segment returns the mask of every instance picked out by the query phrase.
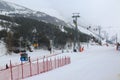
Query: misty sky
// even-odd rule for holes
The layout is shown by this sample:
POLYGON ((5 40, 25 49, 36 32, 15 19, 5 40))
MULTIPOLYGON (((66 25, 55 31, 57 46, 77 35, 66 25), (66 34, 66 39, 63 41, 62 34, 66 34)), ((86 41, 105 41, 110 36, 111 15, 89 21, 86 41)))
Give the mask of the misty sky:
POLYGON ((81 24, 92 25, 96 26, 100 25, 100 26, 108 28, 111 27, 117 29, 115 28, 119 28, 120 31, 120 0, 4 0, 6 1, 13 2, 24 6, 35 10, 41 11, 45 11, 50 13, 56 16, 60 16, 69 21, 70 20, 72 20, 72 13, 80 13, 80 17, 81 16, 79 19, 81 23, 81 24), (56 15, 55 12, 58 14, 60 15, 56 15))

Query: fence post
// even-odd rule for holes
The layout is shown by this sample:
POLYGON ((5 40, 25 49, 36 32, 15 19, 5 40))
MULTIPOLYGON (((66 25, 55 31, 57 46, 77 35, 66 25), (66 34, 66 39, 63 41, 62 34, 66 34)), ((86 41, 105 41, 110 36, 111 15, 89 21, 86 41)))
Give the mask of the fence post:
POLYGON ((51 57, 50 59, 50 69, 52 70, 53 69, 51 57))
POLYGON ((60 67, 60 64, 59 66, 60 62, 58 57, 58 67, 60 67))
POLYGON ((69 64, 69 57, 67 57, 67 64, 69 64))
POLYGON ((56 57, 54 60, 55 67, 56 69, 56 57))
POLYGON ((59 68, 61 65, 61 57, 59 57, 59 68))
POLYGON ((69 65, 71 63, 70 56, 69 58, 69 65))
POLYGON ((65 56, 64 58, 64 66, 65 64, 65 56))
POLYGON ((46 60, 46 73, 48 70, 48 57, 46 60))
POLYGON ((43 57, 43 72, 45 72, 45 62, 43 57))
POLYGON ((31 58, 29 57, 30 69, 30 76, 32 76, 32 67, 31 62, 31 58))
POLYGON ((24 78, 23 75, 24 77, 23 72, 23 62, 21 60, 21 64, 22 76, 22 80, 24 78))
POLYGON ((62 65, 63 67, 64 60, 62 56, 62 65))
POLYGON ((39 74, 39 68, 38 57, 37 60, 37 74, 39 74))
POLYGON ((11 59, 10 61, 10 68, 11 76, 11 80, 13 80, 13 76, 12 67, 11 59))
POLYGON ((62 56, 60 59, 61 67, 62 65, 62 56))
POLYGON ((66 59, 67 61, 67 65, 68 63, 68 57, 66 59))
POLYGON ((66 64, 66 55, 65 57, 65 66, 66 64))
POLYGON ((50 71, 50 60, 48 60, 48 71, 50 71))

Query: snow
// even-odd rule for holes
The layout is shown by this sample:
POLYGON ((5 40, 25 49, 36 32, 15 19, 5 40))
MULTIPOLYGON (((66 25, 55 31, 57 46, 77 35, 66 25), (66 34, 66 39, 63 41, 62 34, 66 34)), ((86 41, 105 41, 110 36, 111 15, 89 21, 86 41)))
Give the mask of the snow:
POLYGON ((95 31, 87 30, 87 28, 82 26, 78 26, 78 28, 80 31, 81 32, 88 35, 93 36, 97 39, 100 40, 100 37, 99 36, 95 31))
MULTIPOLYGON (((94 36, 96 39, 101 40, 100 36, 99 36, 98 32, 97 32, 93 30, 89 29, 88 30, 86 26, 78 25, 78 30, 83 33, 91 36, 94 36)), ((70 24, 73 22, 67 24, 69 25, 73 28, 75 28, 74 24, 70 24)), ((103 37, 103 36, 102 35, 102 37, 103 37)))
POLYGON ((20 13, 18 14, 22 13, 20 14, 24 13, 24 14, 36 12, 32 10, 24 7, 10 2, 6 2, 2 1, 2 3, 6 6, 7 5, 11 7, 11 8, 15 10, 13 11, 8 11, 4 10, 6 11, 3 10, 0 14, 7 15, 13 13, 20 13))
POLYGON ((4 29, 3 28, 0 24, 0 30, 4 29))
MULTIPOLYGON (((0 58, 1 59, 0 62, 2 68, 5 68, 5 65, 10 63, 10 59, 11 61, 14 65, 19 64, 21 63, 20 58, 20 54, 16 54, 12 53, 12 55, 7 55, 3 54, 0 58)), ((50 53, 51 52, 49 52, 45 50, 34 50, 34 53, 30 52, 26 52, 29 54, 27 55, 31 57, 31 59, 33 59, 40 58, 50 53)), ((3 52, 4 52, 1 48, 1 52, 0 53, 3 52)))
POLYGON ((120 43, 120 28, 118 27, 110 27, 106 29, 105 27, 106 32, 110 35, 108 35, 110 39, 111 37, 112 39, 112 37, 117 35, 118 42, 120 43))
POLYGON ((58 18, 62 20, 65 20, 62 14, 59 14, 61 13, 56 10, 51 8, 41 8, 40 11, 50 15, 58 18))
POLYGON ((2 41, 0 41, 0 57, 4 55, 4 53, 5 55, 7 51, 4 44, 6 44, 2 41))
MULTIPOLYGON (((94 45, 88 44, 90 45, 83 44, 85 45, 81 45, 86 49, 82 52, 72 52, 72 50, 69 50, 69 52, 63 52, 65 53, 58 55, 61 56, 67 56, 71 57, 71 64, 66 65, 62 67, 55 69, 51 71, 34 76, 24 79, 22 80, 54 80, 58 79, 63 80, 120 80, 120 51, 116 51, 114 45, 104 46, 94 45)), ((12 53, 12 55, 5 55, 0 56, 0 61, 1 67, 5 67, 5 64, 9 64, 10 59, 11 60, 13 64, 18 64, 20 61, 20 56, 21 55, 12 53)), ((46 50, 41 49, 39 50, 34 50, 34 52, 27 52, 29 56, 33 59, 39 58, 44 56, 45 55, 50 55, 50 52, 46 50)), ((6 47, 2 48, 4 46, 0 44, 0 53, 1 53, 5 52, 5 48, 6 47)), ((59 53, 63 51, 60 50, 55 50, 55 53, 59 53)))
POLYGON ((39 75, 24 79, 25 80, 54 80, 58 79, 63 80, 119 80, 120 78, 120 68, 119 70, 120 64, 120 56, 119 52, 115 51, 115 47, 111 47, 92 46, 93 47, 89 47, 88 49, 81 53, 64 53, 64 55, 69 55, 71 58, 72 59, 71 64, 68 65, 60 68, 58 69, 53 70, 49 72, 45 73, 39 75))
POLYGON ((7 4, 12 6, 13 8, 18 9, 26 9, 22 7, 15 4, 9 2, 8 4, 7 2, 7 4))
POLYGON ((120 56, 119 51, 116 51, 114 46, 88 46, 90 47, 86 48, 84 52, 80 53, 79 52, 77 53, 73 53, 73 52, 61 54, 62 55, 70 56, 71 58, 71 64, 65 66, 48 72, 38 75, 28 78, 22 80, 54 80, 58 79, 63 80, 120 80, 120 56))

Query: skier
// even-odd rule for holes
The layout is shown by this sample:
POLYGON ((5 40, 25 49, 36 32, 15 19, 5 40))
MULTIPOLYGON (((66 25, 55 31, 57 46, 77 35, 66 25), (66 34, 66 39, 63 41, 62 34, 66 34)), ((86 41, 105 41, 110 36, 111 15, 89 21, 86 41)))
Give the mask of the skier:
POLYGON ((8 69, 9 68, 7 63, 6 65, 6 69, 8 69))

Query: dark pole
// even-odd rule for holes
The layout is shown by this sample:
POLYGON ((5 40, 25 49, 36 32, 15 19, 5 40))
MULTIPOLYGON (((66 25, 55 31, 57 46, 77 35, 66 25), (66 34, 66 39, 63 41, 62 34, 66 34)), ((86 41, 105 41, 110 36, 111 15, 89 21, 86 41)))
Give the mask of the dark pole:
POLYGON ((78 42, 78 47, 80 47, 79 38, 78 28, 77 23, 77 19, 79 16, 80 18, 79 13, 73 13, 72 19, 73 17, 73 23, 75 24, 75 28, 74 39, 74 44, 73 51, 77 52, 76 51, 77 44, 78 42))
POLYGON ((98 26, 99 35, 100 39, 100 46, 102 44, 101 41, 102 43, 101 31, 101 26, 98 26))

